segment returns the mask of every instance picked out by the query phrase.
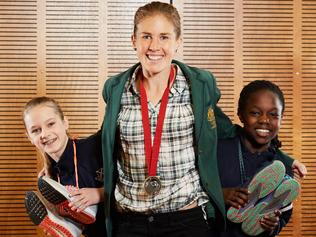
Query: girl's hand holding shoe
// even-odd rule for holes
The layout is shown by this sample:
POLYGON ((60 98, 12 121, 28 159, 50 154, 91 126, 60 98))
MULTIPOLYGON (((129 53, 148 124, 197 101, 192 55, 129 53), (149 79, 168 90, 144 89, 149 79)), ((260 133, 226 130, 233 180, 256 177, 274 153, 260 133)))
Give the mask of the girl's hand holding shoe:
POLYGON ((280 219, 279 218, 280 214, 281 216, 281 212, 278 210, 276 210, 273 216, 265 215, 260 221, 260 223, 263 229, 265 229, 267 231, 273 231, 278 227, 280 219))
POLYGON ((236 208, 238 209, 245 206, 248 202, 248 198, 249 194, 247 188, 222 188, 223 192, 225 204, 236 208))

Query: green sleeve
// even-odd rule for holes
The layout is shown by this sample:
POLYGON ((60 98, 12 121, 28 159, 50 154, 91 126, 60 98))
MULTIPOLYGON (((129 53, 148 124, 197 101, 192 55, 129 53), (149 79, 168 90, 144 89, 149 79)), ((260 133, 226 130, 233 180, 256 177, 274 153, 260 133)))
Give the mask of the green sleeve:
POLYGON ((294 159, 287 154, 281 150, 277 150, 279 151, 277 152, 280 157, 285 165, 289 167, 290 168, 292 167, 294 160, 294 159))

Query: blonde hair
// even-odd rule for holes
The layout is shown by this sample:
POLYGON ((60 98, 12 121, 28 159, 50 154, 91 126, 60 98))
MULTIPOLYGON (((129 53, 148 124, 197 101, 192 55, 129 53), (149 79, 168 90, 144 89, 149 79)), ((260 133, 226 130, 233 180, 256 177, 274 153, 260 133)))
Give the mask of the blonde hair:
POLYGON ((181 34, 181 21, 180 16, 176 8, 172 5, 167 3, 157 2, 151 2, 139 8, 136 12, 134 16, 134 27, 133 34, 136 35, 137 29, 137 25, 143 20, 147 17, 157 15, 155 14, 160 14, 166 17, 174 26, 175 30, 176 37, 178 40, 181 34))
POLYGON ((63 120, 64 120, 64 115, 62 110, 60 106, 57 101, 52 98, 43 96, 41 97, 36 97, 27 102, 24 107, 23 112, 23 121, 25 126, 25 115, 33 108, 37 106, 45 104, 47 106, 53 108, 57 115, 63 120))

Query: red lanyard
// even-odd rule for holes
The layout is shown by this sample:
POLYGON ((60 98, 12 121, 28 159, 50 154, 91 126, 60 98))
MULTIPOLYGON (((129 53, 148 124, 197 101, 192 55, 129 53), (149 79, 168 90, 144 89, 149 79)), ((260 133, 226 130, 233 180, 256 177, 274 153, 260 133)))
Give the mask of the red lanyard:
POLYGON ((140 82, 140 93, 141 103, 142 121, 144 132, 144 145, 147 167, 149 176, 156 176, 158 159, 159 152, 161 141, 162 132, 166 109, 168 103, 169 89, 173 82, 175 78, 175 69, 172 65, 169 76, 168 84, 162 96, 160 108, 157 121, 156 129, 156 133, 155 133, 153 146, 152 146, 150 125, 148 113, 147 95, 141 79, 140 82))

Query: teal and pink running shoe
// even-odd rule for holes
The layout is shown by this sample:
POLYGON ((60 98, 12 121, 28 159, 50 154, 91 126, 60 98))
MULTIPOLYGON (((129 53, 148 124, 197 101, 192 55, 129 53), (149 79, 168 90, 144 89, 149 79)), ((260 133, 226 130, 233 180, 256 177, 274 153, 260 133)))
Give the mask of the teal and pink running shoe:
POLYGON ((264 216, 268 216, 273 217, 276 210, 280 210, 284 208, 289 206, 291 210, 292 205, 291 203, 296 199, 300 191, 300 184, 294 179, 286 175, 279 186, 272 192, 261 200, 259 200, 257 204, 248 212, 248 216, 243 222, 241 227, 244 233, 251 236, 255 236, 260 234, 265 231, 261 226, 260 221, 264 216))
POLYGON ((234 207, 230 207, 227 212, 227 216, 229 220, 236 223, 240 223, 244 221, 248 217, 250 212, 256 204, 258 200, 266 196, 272 192, 278 187, 282 180, 285 175, 285 168, 282 162, 275 159, 272 163, 261 170, 255 175, 251 181, 248 186, 249 196, 249 200, 247 204, 243 207, 238 209, 234 207))

